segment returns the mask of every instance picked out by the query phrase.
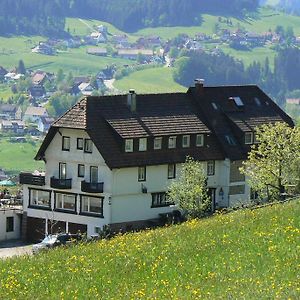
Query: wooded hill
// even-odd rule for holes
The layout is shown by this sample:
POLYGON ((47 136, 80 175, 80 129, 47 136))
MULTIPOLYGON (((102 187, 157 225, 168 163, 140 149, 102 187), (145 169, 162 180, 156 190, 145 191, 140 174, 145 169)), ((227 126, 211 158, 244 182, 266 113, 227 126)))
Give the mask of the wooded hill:
POLYGON ((201 13, 217 13, 223 15, 228 15, 243 16, 248 12, 255 11, 258 6, 258 0, 231 0, 229 5, 223 0, 118 0, 55 0, 51 1, 45 0, 0 0, 0 35, 15 34, 26 34, 55 35, 62 34, 64 30, 65 17, 75 17, 100 19, 111 23, 123 30, 129 32, 133 32, 144 27, 169 26, 176 26, 182 25, 187 26, 201 23, 201 13))

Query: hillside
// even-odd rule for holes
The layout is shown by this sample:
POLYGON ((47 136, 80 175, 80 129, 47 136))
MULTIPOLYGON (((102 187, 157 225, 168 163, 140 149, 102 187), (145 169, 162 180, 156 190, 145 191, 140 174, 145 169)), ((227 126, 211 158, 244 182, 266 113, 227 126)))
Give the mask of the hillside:
POLYGON ((228 214, 216 216, 198 221, 191 221, 181 225, 119 236, 109 241, 105 240, 85 245, 80 245, 65 249, 58 249, 33 257, 16 258, 0 262, 0 298, 5 299, 59 298, 64 299, 93 299, 97 298, 108 299, 240 299, 300 299, 299 270, 300 200, 292 202, 274 205, 266 208, 238 211, 228 214))

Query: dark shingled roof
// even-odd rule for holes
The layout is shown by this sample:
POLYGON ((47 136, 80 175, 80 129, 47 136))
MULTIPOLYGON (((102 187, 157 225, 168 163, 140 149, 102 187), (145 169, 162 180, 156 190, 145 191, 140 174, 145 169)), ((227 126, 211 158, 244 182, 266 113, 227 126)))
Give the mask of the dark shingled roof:
POLYGON ((127 104, 127 95, 106 96, 98 97, 87 97, 80 101, 55 122, 50 129, 35 159, 42 159, 46 149, 59 128, 74 128, 86 130, 90 137, 110 168, 118 168, 142 165, 152 165, 184 162, 187 154, 198 160, 222 160, 226 157, 232 160, 245 159, 250 146, 244 144, 244 133, 248 131, 254 131, 256 126, 266 123, 274 123, 281 120, 293 126, 292 120, 265 94, 256 86, 222 86, 214 87, 190 88, 187 93, 179 93, 136 95, 136 111, 132 112, 127 104), (139 137, 148 137, 148 150, 144 152, 138 152, 138 141, 139 137), (134 153, 124 153, 124 141, 129 138, 134 139, 134 153), (191 147, 183 148, 181 144, 181 136, 188 133, 191 137, 191 147), (178 136, 176 149, 167 149, 168 136, 178 136), (164 137, 162 150, 153 150, 154 137, 164 137), (196 134, 205 134, 205 145, 201 147, 195 147, 196 134), (240 97, 243 105, 238 107, 230 97, 240 97), (228 144, 228 136, 235 141, 234 145, 228 144))

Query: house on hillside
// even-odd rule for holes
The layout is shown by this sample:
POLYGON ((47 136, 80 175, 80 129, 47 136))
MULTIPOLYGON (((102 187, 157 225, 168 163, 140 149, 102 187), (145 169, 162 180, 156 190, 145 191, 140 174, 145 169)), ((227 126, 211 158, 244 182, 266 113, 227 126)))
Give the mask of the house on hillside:
POLYGON ((20 181, 23 185, 24 199, 24 220, 27 225, 27 238, 32 240, 42 238, 41 234, 49 232, 49 224, 54 222, 63 231, 75 233, 79 230, 86 233, 90 236, 98 233, 108 223, 114 230, 139 228, 157 220, 160 214, 168 213, 175 209, 166 197, 166 191, 169 184, 178 177, 181 167, 188 155, 202 162, 203 167, 207 175, 207 185, 213 208, 233 206, 249 201, 251 192, 245 178, 239 171, 242 161, 246 159, 251 145, 256 142, 255 135, 256 126, 281 121, 293 126, 292 120, 261 90, 256 86, 236 86, 204 87, 203 82, 197 81, 195 86, 188 89, 187 93, 151 94, 147 95, 137 94, 133 91, 126 95, 85 97, 52 124, 35 158, 45 162, 45 177, 27 173, 20 175, 20 181))
POLYGON ((48 44, 44 42, 39 42, 39 45, 33 48, 32 49, 32 53, 35 53, 47 55, 54 55, 56 54, 56 50, 51 46, 48 44))
POLYGON ((38 125, 37 129, 41 132, 43 133, 47 133, 51 125, 55 120, 54 118, 50 117, 41 117, 38 121, 38 125))
POLYGON ((118 56, 125 59, 136 60, 137 60, 138 56, 141 55, 146 58, 145 59, 145 60, 150 61, 152 57, 153 59, 154 54, 152 50, 148 49, 119 49, 118 52, 118 56))
POLYGON ((86 51, 87 55, 88 54, 99 56, 107 56, 107 49, 105 48, 93 47, 95 48, 88 48, 86 51))
POLYGON ((10 131, 19 134, 24 134, 25 128, 25 124, 23 121, 19 120, 2 120, 0 123, 0 127, 2 132, 5 132, 10 131))
POLYGON ((16 106, 17 105, 9 104, 0 104, 0 118, 8 120, 15 119, 21 119, 21 115, 22 113, 21 108, 16 106))
POLYGON ((87 96, 91 96, 94 90, 94 89, 90 83, 83 82, 83 84, 82 82, 79 86, 78 84, 78 88, 83 95, 87 96))
POLYGON ((31 78, 32 84, 37 85, 44 85, 46 82, 47 81, 51 80, 50 79, 51 74, 49 74, 43 71, 42 71, 39 70, 32 74, 31 78))
POLYGON ((28 89, 29 95, 32 99, 40 99, 46 96, 46 91, 43 85, 39 84, 34 84, 28 89))
POLYGON ((29 106, 26 110, 23 117, 23 121, 32 122, 38 122, 41 117, 48 117, 48 113, 46 109, 47 108, 41 107, 29 106))

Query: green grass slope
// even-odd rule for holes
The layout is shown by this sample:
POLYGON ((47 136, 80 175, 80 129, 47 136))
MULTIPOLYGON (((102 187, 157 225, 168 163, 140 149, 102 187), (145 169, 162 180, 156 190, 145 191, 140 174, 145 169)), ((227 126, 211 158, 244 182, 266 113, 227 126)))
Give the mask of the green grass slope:
POLYGON ((221 215, 166 228, 119 236, 109 241, 104 240, 87 245, 79 245, 66 249, 57 249, 34 257, 16 258, 0 262, 0 299, 174 299, 300 299, 299 267, 300 200, 261 209, 239 211, 225 215, 221 215))
POLYGON ((172 68, 159 67, 159 68, 147 69, 135 72, 119 80, 115 81, 114 85, 118 90, 127 92, 130 89, 135 89, 136 92, 141 93, 154 93, 173 92, 177 92, 186 91, 187 89, 174 81, 172 75, 172 68))
POLYGON ((33 144, 27 143, 12 143, 1 137, 0 142, 0 167, 13 174, 17 174, 21 171, 33 171, 37 169, 44 169, 44 163, 34 160, 34 157, 38 150, 40 143, 33 144))

